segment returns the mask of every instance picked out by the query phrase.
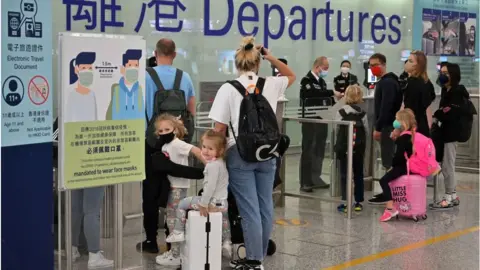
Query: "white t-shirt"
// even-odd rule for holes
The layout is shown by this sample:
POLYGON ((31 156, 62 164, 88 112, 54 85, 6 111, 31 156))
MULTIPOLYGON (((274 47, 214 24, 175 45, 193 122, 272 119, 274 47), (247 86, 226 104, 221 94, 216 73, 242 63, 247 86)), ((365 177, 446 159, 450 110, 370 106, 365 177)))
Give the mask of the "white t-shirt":
MULTIPOLYGON (((193 145, 187 143, 177 138, 176 138, 171 142, 162 146, 162 152, 166 152, 169 156, 171 161, 178 164, 189 166, 188 161, 189 155, 193 145)), ((172 187, 177 188, 190 188, 190 180, 185 178, 175 177, 168 175, 168 178, 172 187)))
MULTIPOLYGON (((231 121, 235 134, 238 134, 240 106, 243 98, 235 87, 228 83, 226 83, 221 86, 216 95, 209 114, 209 118, 217 122, 225 124, 230 127, 230 123, 231 121)), ((284 77, 267 77, 265 83, 262 94, 267 100, 275 113, 277 104, 278 99, 283 95, 288 85, 288 77, 282 76, 284 77)), ((254 92, 254 87, 248 88, 251 85, 256 85, 259 76, 252 72, 247 72, 235 80, 239 81, 250 92, 254 92)), ((229 147, 235 144, 235 140, 231 131, 228 141, 228 145, 229 147)))

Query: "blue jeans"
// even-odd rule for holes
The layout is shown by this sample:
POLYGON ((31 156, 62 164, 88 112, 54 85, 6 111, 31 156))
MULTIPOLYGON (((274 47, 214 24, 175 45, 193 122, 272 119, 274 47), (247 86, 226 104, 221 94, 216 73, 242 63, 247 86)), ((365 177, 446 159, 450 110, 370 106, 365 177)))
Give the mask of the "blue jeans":
POLYGON ((100 249, 100 214, 103 203, 104 194, 105 190, 104 187, 96 187, 94 188, 89 188, 77 190, 72 190, 71 194, 72 206, 72 245, 78 247, 79 245, 79 239, 82 221, 83 221, 84 233, 87 241, 88 251, 92 253, 97 253, 100 249))
POLYGON ((276 160, 272 159, 268 161, 255 163, 245 162, 240 156, 236 144, 227 151, 227 167, 229 174, 229 187, 235 198, 242 221, 242 228, 244 236, 244 242, 246 249, 246 258, 250 260, 257 260, 262 261, 266 255, 273 224, 273 201, 272 197, 276 166, 276 160))

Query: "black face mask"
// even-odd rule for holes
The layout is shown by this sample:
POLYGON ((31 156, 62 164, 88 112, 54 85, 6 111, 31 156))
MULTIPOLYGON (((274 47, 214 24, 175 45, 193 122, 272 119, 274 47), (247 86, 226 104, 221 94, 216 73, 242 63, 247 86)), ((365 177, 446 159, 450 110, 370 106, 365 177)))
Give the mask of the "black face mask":
POLYGON ((170 133, 159 135, 155 144, 155 148, 160 150, 161 149, 163 145, 170 143, 175 137, 175 136, 174 132, 170 132, 170 133))

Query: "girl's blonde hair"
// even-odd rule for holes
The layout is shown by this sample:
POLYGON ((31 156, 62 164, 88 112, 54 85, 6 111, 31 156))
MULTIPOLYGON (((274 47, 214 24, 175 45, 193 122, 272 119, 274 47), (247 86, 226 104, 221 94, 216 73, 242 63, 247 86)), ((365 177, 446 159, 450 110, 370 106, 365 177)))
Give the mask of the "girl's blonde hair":
POLYGON ((363 92, 359 85, 354 84, 356 85, 349 85, 345 91, 345 103, 349 105, 358 104, 363 102, 363 92))
POLYGON ((154 124, 155 124, 155 134, 158 135, 156 130, 158 129, 158 126, 160 122, 165 121, 169 121, 172 125, 174 128, 174 132, 177 138, 181 140, 187 135, 187 130, 184 125, 182 121, 178 118, 170 114, 166 113, 164 113, 157 117, 154 124))
POLYGON ((412 154, 414 151, 414 140, 415 132, 417 127, 417 123, 415 117, 415 116, 412 110, 407 108, 408 109, 404 109, 397 112, 396 117, 398 121, 404 123, 406 126, 406 131, 410 131, 411 132, 412 150, 412 154))
POLYGON ((215 146, 219 156, 216 158, 223 158, 225 155, 227 144, 227 139, 225 135, 223 133, 212 130, 208 130, 202 135, 201 140, 202 145, 205 139, 206 139, 214 141, 215 146))
POLYGON ((411 54, 415 59, 417 63, 414 70, 409 74, 412 77, 420 78, 424 80, 424 82, 428 82, 429 78, 428 79, 427 68, 427 59, 423 51, 422 51, 415 50, 411 52, 411 54))
POLYGON ((397 112, 396 117, 398 120, 399 121, 404 123, 405 124, 408 131, 412 131, 417 128, 417 123, 415 117, 415 116, 412 110, 407 108, 408 109, 404 109, 397 112))
POLYGON ((252 71, 256 72, 258 71, 261 59, 261 53, 256 47, 254 43, 254 36, 248 36, 243 38, 239 48, 235 54, 235 61, 236 69, 241 72, 247 72, 252 71))

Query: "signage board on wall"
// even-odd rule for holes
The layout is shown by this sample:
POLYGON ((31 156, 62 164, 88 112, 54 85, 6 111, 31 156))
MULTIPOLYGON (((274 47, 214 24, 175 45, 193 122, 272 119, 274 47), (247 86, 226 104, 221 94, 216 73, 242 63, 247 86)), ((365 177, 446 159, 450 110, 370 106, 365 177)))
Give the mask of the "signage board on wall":
POLYGON ((118 28, 129 27, 137 33, 144 27, 153 27, 156 31, 166 33, 193 32, 201 32, 206 36, 224 36, 233 31, 243 35, 263 35, 263 43, 267 48, 270 42, 285 37, 295 40, 311 40, 324 39, 330 42, 338 41, 343 42, 363 42, 364 36, 373 40, 375 44, 389 43, 393 45, 399 44, 402 37, 402 18, 397 14, 384 14, 377 11, 373 12, 367 10, 359 12, 335 8, 335 1, 325 1, 315 2, 311 8, 306 8, 300 5, 284 5, 254 1, 214 0, 193 1, 179 0, 149 1, 149 3, 137 2, 141 6, 136 25, 126 25, 119 17, 120 12, 126 12, 118 1, 112 1, 108 6, 97 1, 62 0, 66 11, 66 31, 71 31, 73 23, 84 25, 87 31, 99 29, 103 33, 110 27, 118 28), (203 10, 202 21, 196 21, 184 16, 188 9, 196 9, 203 10), (213 5, 225 7, 225 19, 220 22, 212 12, 213 5), (146 20, 146 14, 151 8, 155 15, 155 20, 146 20), (333 29, 348 29, 348 31, 333 31, 333 29), (342 16, 348 16, 348 20, 341 20, 342 16), (100 17, 92 16, 98 11, 100 17), (199 8, 198 3, 203 3, 203 8, 199 8), (338 20, 331 20, 335 14, 338 20))
POLYGON ((1 1, 2 35, 1 41, 2 58, 1 67, 2 73, 1 80, 2 100, 1 98, 2 124, 1 134, 2 138, 2 146, 12 146, 48 142, 52 142, 52 91, 52 18, 51 14, 52 6, 50 1, 42 1, 41 6, 34 0, 22 0, 20 1, 1 1))
MULTIPOLYGON (((479 86, 479 80, 478 76, 479 68, 479 63, 475 60, 479 57, 480 45, 478 35, 480 5, 480 1, 454 0, 415 0, 414 6, 413 48, 423 50, 428 57, 429 61, 434 63, 444 61, 446 61, 459 64, 462 74, 462 79, 461 83, 468 88, 478 90, 479 86)), ((435 74, 437 66, 433 64, 429 66, 429 74, 435 74)))
POLYGON ((60 61, 59 66, 61 71, 59 107, 60 145, 60 162, 59 166, 61 189, 71 189, 93 187, 129 182, 140 181, 145 178, 144 164, 145 152, 144 144, 145 136, 145 104, 144 100, 145 86, 145 41, 142 37, 114 35, 114 36, 62 33, 59 38, 60 61))

